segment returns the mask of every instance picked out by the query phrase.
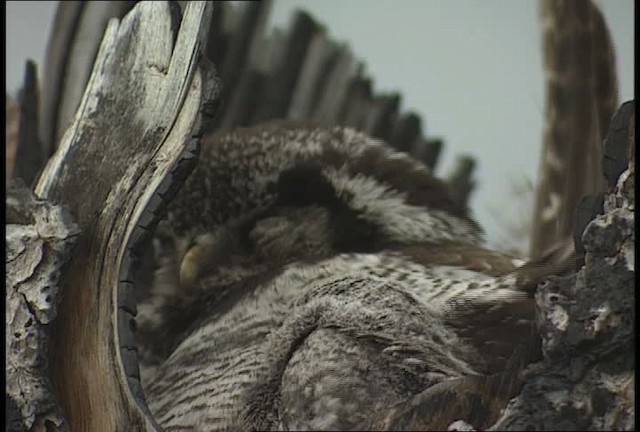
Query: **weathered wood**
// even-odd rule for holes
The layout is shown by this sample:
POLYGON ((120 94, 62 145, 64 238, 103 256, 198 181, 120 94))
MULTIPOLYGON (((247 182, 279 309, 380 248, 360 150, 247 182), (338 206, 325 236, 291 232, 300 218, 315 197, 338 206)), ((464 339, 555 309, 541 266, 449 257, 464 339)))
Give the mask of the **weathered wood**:
POLYGON ((576 266, 578 269, 585 265, 585 250, 582 241, 582 236, 589 223, 600 214, 604 213, 604 202, 605 194, 603 193, 585 195, 580 201, 576 209, 575 221, 573 229, 573 239, 575 247, 575 252, 576 266))
POLYGON ((43 84, 46 89, 42 106, 43 117, 42 122, 43 131, 41 136, 47 157, 51 154, 69 125, 82 97, 84 89, 88 81, 97 52, 109 19, 121 17, 131 9, 135 1, 92 2, 85 1, 81 2, 60 2, 47 52, 43 84))
POLYGON ((6 305, 7 405, 7 430, 19 432, 40 428, 52 431, 69 430, 52 390, 49 375, 49 332, 51 323, 56 316, 60 274, 78 234, 78 227, 72 220, 67 209, 36 198, 28 187, 19 179, 10 183, 7 189, 6 208, 6 305))
POLYGON ((258 107, 253 119, 254 123, 275 119, 284 118, 288 111, 296 84, 299 78, 304 59, 314 35, 320 30, 320 26, 315 22, 311 16, 302 11, 296 11, 282 53, 279 57, 280 62, 274 69, 272 74, 268 78, 264 92, 258 102, 258 107))
POLYGON ((157 428, 143 401, 131 325, 135 311, 132 281, 136 260, 162 210, 194 164, 201 127, 198 118, 207 114, 210 100, 216 90, 215 83, 206 82, 202 67, 203 51, 212 11, 211 3, 193 1, 188 5, 178 33, 175 26, 177 9, 164 2, 141 2, 120 22, 114 19, 109 23, 85 92, 71 127, 65 134, 58 149, 47 165, 36 187, 39 196, 68 205, 82 231, 65 270, 63 287, 64 293, 52 334, 51 366, 56 372, 52 378, 57 397, 72 430, 112 431, 117 430, 153 430, 157 428))
POLYGON ((37 69, 36 64, 29 59, 26 63, 24 83, 20 95, 20 110, 18 138, 15 163, 14 167, 13 176, 18 178, 22 178, 25 183, 31 186, 34 182, 37 175, 44 164, 46 156, 42 154, 42 148, 39 142, 38 129, 38 108, 39 104, 37 69))
MULTIPOLYGON (((635 141, 631 142, 635 135, 635 101, 628 101, 623 104, 614 115, 611 121, 611 125, 604 141, 604 147, 602 165, 604 177, 610 190, 614 190, 619 177, 629 167, 629 161, 634 159, 635 141)), ((582 240, 583 234, 589 223, 599 215, 604 213, 604 193, 596 193, 583 196, 576 209, 573 231, 573 237, 578 268, 583 267, 586 252, 582 240)))

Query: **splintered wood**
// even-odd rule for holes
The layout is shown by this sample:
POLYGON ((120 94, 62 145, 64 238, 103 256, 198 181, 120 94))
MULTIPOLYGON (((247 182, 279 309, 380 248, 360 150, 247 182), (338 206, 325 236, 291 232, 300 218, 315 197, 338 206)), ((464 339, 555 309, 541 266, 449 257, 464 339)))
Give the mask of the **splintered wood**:
POLYGON ((201 133, 201 111, 215 89, 205 80, 200 61, 213 7, 211 2, 189 2, 181 23, 176 9, 167 2, 141 2, 120 21, 114 19, 109 22, 85 90, 72 122, 36 185, 36 195, 68 206, 81 231, 66 268, 62 288, 65 293, 59 304, 59 314, 52 331, 51 367, 57 372, 52 377, 56 394, 72 430, 110 431, 117 430, 154 430, 156 426, 140 400, 142 396, 136 384, 137 363, 131 359, 131 342, 122 321, 129 323, 130 304, 120 304, 134 257, 132 239, 140 242, 145 230, 150 230, 164 200, 169 199, 194 159, 193 152, 184 152, 201 133))

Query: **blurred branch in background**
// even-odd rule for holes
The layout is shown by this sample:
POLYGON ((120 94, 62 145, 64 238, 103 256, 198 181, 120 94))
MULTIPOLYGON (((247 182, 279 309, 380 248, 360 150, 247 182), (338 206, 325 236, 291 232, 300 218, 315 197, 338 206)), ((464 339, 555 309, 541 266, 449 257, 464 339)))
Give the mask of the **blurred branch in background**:
POLYGON ((63 134, 71 122, 83 94, 104 33, 110 18, 121 18, 135 5, 135 1, 117 1, 101 2, 79 1, 65 1, 59 2, 51 34, 48 42, 42 75, 42 103, 40 107, 40 136, 45 160, 52 155, 63 134))

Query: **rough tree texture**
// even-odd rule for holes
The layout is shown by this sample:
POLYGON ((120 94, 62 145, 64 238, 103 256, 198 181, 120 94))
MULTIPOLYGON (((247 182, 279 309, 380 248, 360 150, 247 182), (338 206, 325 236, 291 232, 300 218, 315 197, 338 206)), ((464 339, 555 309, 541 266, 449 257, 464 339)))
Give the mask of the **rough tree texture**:
POLYGON ((56 315, 56 302, 59 285, 60 269, 67 260, 79 230, 66 209, 35 197, 21 180, 10 184, 7 190, 6 210, 6 331, 7 375, 12 378, 7 381, 7 428, 12 431, 30 430, 35 424, 50 428, 53 424, 61 430, 66 430, 61 411, 51 392, 51 386, 48 376, 49 325, 56 315))
POLYGON ((539 288, 536 299, 543 343, 544 360, 528 369, 524 377, 526 384, 520 396, 512 401, 501 419, 493 426, 492 430, 633 430, 635 422, 634 384, 635 380, 634 339, 635 234, 634 223, 635 195, 635 144, 632 114, 627 125, 616 125, 615 117, 612 127, 628 131, 628 153, 630 161, 627 170, 620 175, 614 193, 606 195, 603 214, 596 217, 587 227, 581 239, 586 251, 585 266, 573 277, 551 279, 539 288))
POLYGON ((110 18, 121 18, 137 3, 133 1, 111 1, 105 2, 77 1, 59 2, 51 33, 48 42, 45 61, 41 66, 43 90, 39 113, 39 129, 41 152, 46 159, 52 155, 66 130, 73 121, 73 116, 80 103, 86 86, 90 77, 100 44, 110 18))
POLYGON ((68 205, 81 231, 60 284, 64 294, 60 300, 58 317, 52 325, 50 356, 52 385, 70 428, 75 431, 157 430, 146 410, 137 372, 136 346, 132 331, 135 327, 132 276, 138 253, 165 201, 169 201, 193 164, 213 96, 217 94, 216 79, 203 62, 202 50, 213 7, 210 2, 190 2, 181 21, 178 7, 167 2, 141 2, 123 19, 110 21, 79 107, 70 126, 36 184, 35 194, 68 205))

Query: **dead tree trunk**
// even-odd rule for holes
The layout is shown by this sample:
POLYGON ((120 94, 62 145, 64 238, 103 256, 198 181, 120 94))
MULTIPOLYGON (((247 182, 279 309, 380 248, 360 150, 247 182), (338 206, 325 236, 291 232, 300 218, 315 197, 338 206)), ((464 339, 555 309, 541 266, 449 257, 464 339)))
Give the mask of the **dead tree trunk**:
POLYGON ((604 214, 597 216, 585 229, 582 239, 586 252, 585 265, 572 277, 552 279, 538 289, 536 297, 543 348, 544 360, 528 368, 524 376, 525 385, 520 395, 511 402, 492 430, 633 430, 635 423, 635 372, 634 335, 635 309, 632 299, 637 295, 635 285, 635 227, 634 220, 635 198, 635 147, 634 102, 628 102, 621 107, 614 119, 607 139, 616 140, 610 144, 618 150, 616 160, 626 168, 624 172, 616 174, 617 181, 614 191, 605 197, 604 214))
POLYGON ((114 1, 106 2, 70 1, 59 3, 52 31, 48 43, 42 76, 43 91, 39 114, 40 120, 39 132, 43 155, 46 161, 54 152, 62 136, 73 120, 73 116, 80 102, 92 70, 104 32, 111 18, 122 18, 134 5, 136 1, 114 1))
MULTIPOLYGON (((113 431, 118 430, 156 430, 157 426, 146 408, 140 385, 134 335, 135 307, 132 278, 140 252, 162 210, 195 163, 199 139, 209 122, 208 108, 217 94, 217 82, 202 59, 212 11, 210 2, 190 2, 181 23, 178 9, 165 2, 139 3, 124 19, 109 22, 85 91, 72 123, 38 181, 35 191, 39 198, 68 206, 80 231, 68 258, 60 286, 65 295, 56 299, 53 294, 44 299, 57 304, 58 316, 52 324, 49 357, 54 393, 71 430, 113 431)), ((21 410, 23 425, 29 429, 33 424, 33 413, 21 410)), ((22 387, 24 398, 35 398, 37 387, 22 387)), ((34 354, 27 349, 15 351, 16 363, 21 356, 28 360, 34 354)), ((13 302, 7 316, 17 316, 21 303, 13 302)), ((29 254, 42 250, 24 243, 32 263, 39 261, 29 254)), ((47 355, 42 343, 36 349, 38 358, 47 355)), ((25 401, 39 407, 38 400, 25 401)), ((27 325, 15 317, 16 325, 27 325)))

